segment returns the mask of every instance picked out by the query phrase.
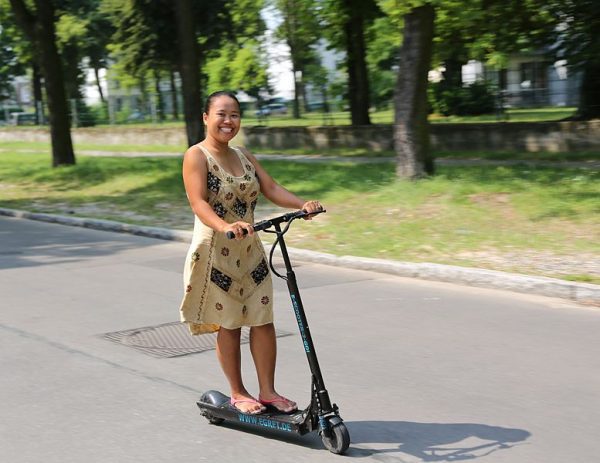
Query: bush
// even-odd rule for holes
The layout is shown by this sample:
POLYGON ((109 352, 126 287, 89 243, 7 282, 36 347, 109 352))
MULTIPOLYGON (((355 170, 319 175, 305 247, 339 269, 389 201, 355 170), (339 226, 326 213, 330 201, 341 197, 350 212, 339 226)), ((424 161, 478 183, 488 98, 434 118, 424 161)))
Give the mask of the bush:
POLYGON ((471 116, 494 113, 496 105, 496 97, 491 87, 485 81, 479 81, 467 86, 451 88, 446 88, 443 84, 443 82, 430 84, 429 91, 429 101, 434 112, 447 116, 451 115, 464 116, 471 116))
POLYGON ((80 127, 88 127, 96 125, 96 116, 93 110, 88 106, 87 106, 83 100, 76 100, 77 120, 77 125, 80 127))

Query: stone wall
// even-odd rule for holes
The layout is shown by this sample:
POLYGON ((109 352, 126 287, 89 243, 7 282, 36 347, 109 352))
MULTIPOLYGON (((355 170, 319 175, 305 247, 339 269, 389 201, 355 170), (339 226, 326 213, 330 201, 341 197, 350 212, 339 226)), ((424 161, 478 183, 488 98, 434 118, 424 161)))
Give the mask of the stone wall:
MULTIPOLYGON (((111 128, 78 128, 71 131, 74 143, 103 144, 107 145, 116 144, 146 145, 150 144, 159 145, 172 145, 180 148, 185 146, 187 142, 185 130, 181 128, 138 128, 122 126, 111 128)), ((49 142, 50 138, 48 129, 42 128, 27 128, 23 127, 15 128, 0 128, 0 141, 49 142)))
MULTIPOLYGON (((600 151, 600 120, 584 122, 481 123, 448 124, 442 123, 430 124, 432 148, 437 151, 518 151, 537 152, 544 151, 553 152, 600 151)), ((353 127, 347 126, 301 127, 255 127, 245 128, 244 134, 247 145, 255 149, 265 147, 276 149, 309 147, 317 149, 336 148, 365 148, 377 151, 393 149, 393 132, 391 124, 353 127)))
MULTIPOLYGON (((563 122, 505 123, 431 124, 431 140, 433 149, 437 151, 522 151, 535 152, 542 151, 555 152, 600 151, 600 120, 584 122, 563 122)), ((367 126, 273 127, 245 127, 236 142, 247 145, 255 150, 262 148, 278 149, 293 148, 325 149, 330 148, 365 148, 375 151, 393 150, 393 133, 391 125, 373 125, 367 126)), ((181 128, 146 128, 116 127, 112 128, 81 128, 72 130, 74 143, 113 144, 131 144, 135 145, 158 144, 182 147, 186 145, 185 131, 181 128)), ((1 128, 0 141, 49 141, 49 135, 47 129, 31 128, 1 128)))

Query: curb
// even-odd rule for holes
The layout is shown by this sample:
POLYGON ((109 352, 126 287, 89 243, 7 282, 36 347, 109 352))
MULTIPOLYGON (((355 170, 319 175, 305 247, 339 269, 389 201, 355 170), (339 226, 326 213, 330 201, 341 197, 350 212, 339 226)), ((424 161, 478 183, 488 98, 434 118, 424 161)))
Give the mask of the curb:
MULTIPOLYGON (((337 256, 330 254, 293 248, 287 248, 290 256, 299 260, 333 266, 390 274, 398 276, 503 290, 566 299, 589 305, 600 305, 600 285, 572 282, 555 278, 531 276, 490 270, 429 263, 415 263, 349 256, 337 256)), ((125 233, 159 239, 189 243, 192 238, 192 232, 154 227, 132 225, 114 221, 86 218, 69 217, 51 214, 30 212, 4 208, 0 208, 0 215, 24 219, 34 220, 106 231, 125 233)))

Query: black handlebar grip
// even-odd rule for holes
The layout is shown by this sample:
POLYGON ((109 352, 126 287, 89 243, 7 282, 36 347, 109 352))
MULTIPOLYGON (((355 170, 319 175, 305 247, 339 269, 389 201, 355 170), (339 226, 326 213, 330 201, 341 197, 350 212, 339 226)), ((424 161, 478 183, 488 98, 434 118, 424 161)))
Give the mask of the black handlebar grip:
MULTIPOLYGON (((231 231, 228 231, 226 234, 227 238, 229 239, 233 239, 235 238, 235 234, 231 231)), ((247 235, 248 233, 247 229, 243 228, 243 235, 247 235)))

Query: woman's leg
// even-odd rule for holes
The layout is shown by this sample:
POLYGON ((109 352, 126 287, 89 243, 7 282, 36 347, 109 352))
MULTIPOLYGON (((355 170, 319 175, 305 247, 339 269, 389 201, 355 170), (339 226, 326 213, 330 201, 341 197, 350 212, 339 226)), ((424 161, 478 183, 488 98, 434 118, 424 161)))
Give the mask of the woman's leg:
POLYGON ((276 359, 276 337, 274 325, 272 323, 264 325, 251 327, 250 332, 250 348, 256 368, 260 388, 259 399, 271 404, 281 411, 288 412, 296 409, 296 403, 280 396, 275 390, 274 383, 276 359))
MULTIPOLYGON (((221 327, 217 336, 217 356, 223 371, 230 385, 231 397, 234 400, 247 400, 254 399, 245 388, 242 378, 241 371, 241 358, 240 341, 241 329, 226 329, 221 327)), ((235 407, 244 412, 255 412, 263 408, 258 403, 249 401, 236 403, 235 407)))

